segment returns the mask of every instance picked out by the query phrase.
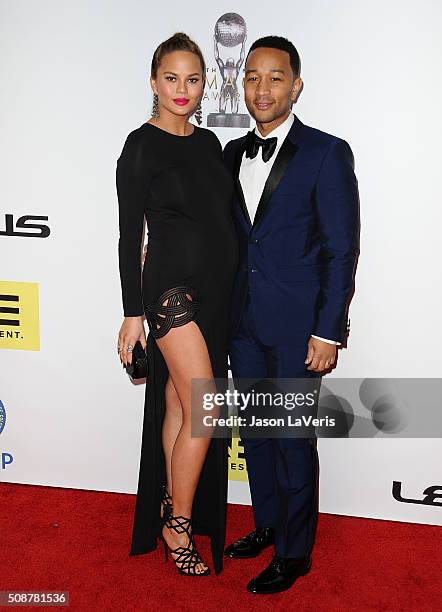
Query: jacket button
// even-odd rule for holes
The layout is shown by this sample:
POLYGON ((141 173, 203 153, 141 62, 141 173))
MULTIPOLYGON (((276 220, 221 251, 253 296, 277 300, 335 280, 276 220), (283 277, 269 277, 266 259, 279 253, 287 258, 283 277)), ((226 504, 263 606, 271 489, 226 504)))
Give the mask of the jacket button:
POLYGON ((256 272, 257 270, 253 268, 252 267, 251 272, 256 272))
POLYGON ((251 238, 249 242, 252 244, 256 244, 258 241, 259 240, 255 238, 251 238))

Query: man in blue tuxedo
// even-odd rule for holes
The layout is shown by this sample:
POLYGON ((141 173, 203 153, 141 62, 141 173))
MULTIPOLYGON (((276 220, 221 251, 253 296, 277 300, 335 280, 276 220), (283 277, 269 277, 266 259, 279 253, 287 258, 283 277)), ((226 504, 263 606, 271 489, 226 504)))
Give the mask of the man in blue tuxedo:
MULTIPOLYGON (((245 136, 228 142, 223 154, 235 181, 234 216, 240 244, 240 264, 232 296, 230 360, 233 378, 320 378, 322 372, 335 365, 337 346, 343 342, 348 331, 348 306, 354 287, 354 276, 359 249, 359 198, 352 151, 346 141, 304 124, 290 111, 302 88, 299 54, 293 44, 284 37, 270 36, 257 40, 251 47, 246 59, 244 81, 245 103, 257 126, 245 136)), ((296 579, 309 572, 318 510, 318 458, 315 438, 243 438, 256 529, 226 548, 226 555, 237 559, 257 556, 266 546, 275 544, 275 554, 270 564, 246 586, 251 593, 278 593, 291 587, 296 579)))

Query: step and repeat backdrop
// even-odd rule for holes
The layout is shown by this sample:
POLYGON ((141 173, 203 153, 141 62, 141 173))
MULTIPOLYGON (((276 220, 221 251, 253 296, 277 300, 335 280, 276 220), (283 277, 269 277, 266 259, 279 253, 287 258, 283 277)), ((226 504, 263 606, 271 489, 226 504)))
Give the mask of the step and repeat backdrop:
MULTIPOLYGON (((0 180, 0 480, 8 482, 130 493, 136 492, 143 416, 144 385, 133 385, 119 363, 116 347, 122 312, 117 256, 118 216, 115 183, 116 162, 128 133, 150 118, 152 99, 149 83, 150 60, 156 46, 176 31, 185 31, 200 44, 207 62, 207 81, 203 104, 203 126, 215 131, 223 145, 254 127, 242 99, 243 54, 257 37, 269 34, 285 35, 295 43, 301 56, 304 89, 294 111, 303 122, 347 139, 354 153, 361 200, 361 250, 354 297, 350 308, 351 330, 347 347, 339 351, 338 368, 323 381, 332 388, 332 378, 370 380, 441 378, 440 321, 441 291, 438 270, 441 218, 440 144, 441 134, 441 6, 438 2, 325 0, 278 2, 263 7, 251 1, 184 4, 171 0, 165 8, 148 2, 1 1, 0 8, 1 47, 0 180), (239 103, 222 107, 221 94, 229 78, 229 88, 237 88, 239 103)), ((398 437, 378 426, 367 436, 319 440, 321 471, 320 508, 322 512, 442 525, 442 447, 438 429, 420 436, 398 437)), ((250 504, 246 465, 240 439, 234 439, 230 448, 229 501, 250 504)), ((414 396, 411 412, 419 416, 427 399, 414 396)))

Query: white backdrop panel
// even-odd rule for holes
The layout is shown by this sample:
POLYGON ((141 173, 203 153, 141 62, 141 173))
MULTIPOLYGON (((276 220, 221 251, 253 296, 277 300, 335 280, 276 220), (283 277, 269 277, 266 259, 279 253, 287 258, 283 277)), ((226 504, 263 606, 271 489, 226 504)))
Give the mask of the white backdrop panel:
MULTIPOLYGON (((41 351, 0 350, 0 398, 7 410, 7 424, 0 436, 0 453, 10 453, 15 461, 0 472, 3 481, 134 493, 136 489, 142 425, 144 388, 130 385, 116 356, 116 337, 122 318, 117 258, 117 210, 114 168, 127 134, 150 117, 151 99, 148 76, 152 52, 158 43, 176 31, 185 31, 200 43, 210 68, 215 66, 212 37, 215 21, 225 12, 235 11, 246 19, 249 45, 258 36, 273 33, 288 36, 300 50, 305 88, 294 110, 304 122, 347 139, 353 149, 360 189, 362 220, 361 254, 351 311, 351 335, 347 350, 341 351, 336 377, 441 377, 440 328, 437 314, 442 300, 438 276, 441 186, 440 175, 441 106, 441 5, 437 2, 390 1, 276 2, 265 12, 252 1, 184 4, 171 0, 164 14, 155 3, 139 2, 78 1, 0 1, 1 96, 0 193, 3 213, 48 215, 51 234, 46 240, 0 236, 1 280, 38 282, 40 294, 41 351)), ((393 479, 404 482, 404 495, 420 499, 423 488, 440 483, 441 440, 321 440, 321 510, 324 512, 442 524, 440 507, 397 503, 390 494, 393 479)), ((247 484, 231 481, 230 501, 249 503, 247 484)), ((223 144, 245 131, 225 128, 216 130, 223 144)), ((214 103, 206 102, 203 113, 214 110, 214 103)))

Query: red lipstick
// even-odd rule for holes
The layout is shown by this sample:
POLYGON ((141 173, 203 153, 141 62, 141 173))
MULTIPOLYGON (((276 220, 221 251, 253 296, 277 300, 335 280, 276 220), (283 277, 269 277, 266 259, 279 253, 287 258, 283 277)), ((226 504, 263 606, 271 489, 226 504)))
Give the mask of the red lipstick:
POLYGON ((177 105, 183 106, 187 104, 188 104, 189 100, 190 99, 184 98, 177 98, 173 100, 177 105))

